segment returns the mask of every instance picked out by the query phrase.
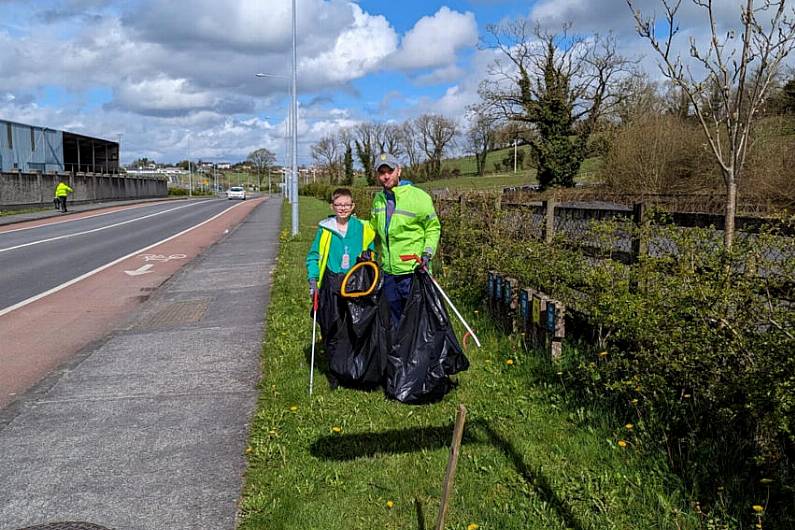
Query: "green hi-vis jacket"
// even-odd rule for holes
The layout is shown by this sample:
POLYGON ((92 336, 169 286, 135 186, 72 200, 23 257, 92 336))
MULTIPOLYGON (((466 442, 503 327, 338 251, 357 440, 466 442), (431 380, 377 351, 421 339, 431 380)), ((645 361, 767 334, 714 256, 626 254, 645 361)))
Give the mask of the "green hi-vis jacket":
POLYGON ((430 196, 423 190, 408 183, 402 183, 392 189, 395 196, 395 210, 390 221, 388 234, 386 230, 386 197, 384 191, 378 192, 373 201, 370 219, 370 225, 378 237, 378 250, 384 272, 393 275, 411 273, 417 265, 416 261, 402 261, 400 256, 413 254, 421 257, 423 253, 433 256, 436 251, 440 237, 441 227, 430 196))
POLYGON ((64 197, 68 196, 68 194, 73 192, 74 190, 66 184, 61 182, 56 186, 55 193, 55 197, 64 197))
POLYGON ((356 263, 356 259, 364 250, 374 250, 373 242, 375 234, 368 224, 352 215, 349 219, 347 231, 344 236, 336 230, 336 223, 333 215, 320 222, 314 239, 306 260, 307 278, 317 280, 320 287, 326 268, 335 273, 344 273, 356 263), (348 258, 344 258, 347 252, 348 258))

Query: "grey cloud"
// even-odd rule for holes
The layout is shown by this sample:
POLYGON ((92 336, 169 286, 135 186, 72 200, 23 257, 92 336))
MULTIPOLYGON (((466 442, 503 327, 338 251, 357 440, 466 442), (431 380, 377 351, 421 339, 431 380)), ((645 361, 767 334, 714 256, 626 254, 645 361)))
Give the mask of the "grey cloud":
MULTIPOLYGON (((290 2, 285 0, 263 2, 259 0, 244 0, 234 3, 211 0, 194 0, 190 7, 190 23, 186 23, 184 3, 167 0, 145 0, 122 16, 122 24, 144 40, 160 44, 167 48, 224 49, 247 53, 285 53, 289 50, 291 35, 290 2)), ((339 31, 353 22, 353 13, 348 3, 341 0, 310 0, 299 3, 298 30, 299 44, 303 50, 311 55, 328 48, 339 31)))

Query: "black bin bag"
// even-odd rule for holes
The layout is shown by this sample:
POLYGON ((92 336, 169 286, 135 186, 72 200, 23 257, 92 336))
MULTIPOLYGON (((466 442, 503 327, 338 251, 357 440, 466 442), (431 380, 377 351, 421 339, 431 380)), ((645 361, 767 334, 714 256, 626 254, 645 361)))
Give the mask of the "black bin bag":
POLYGON ((341 319, 345 320, 350 347, 343 351, 338 351, 329 361, 329 368, 344 385, 363 387, 374 387, 383 383, 386 365, 386 358, 390 347, 389 340, 389 307, 381 299, 382 276, 374 262, 359 257, 356 266, 342 286, 341 294, 345 309, 341 319), (358 264, 366 261, 364 266, 358 264))
POLYGON ((469 363, 455 335, 443 301, 427 272, 419 269, 415 269, 410 296, 405 305, 398 332, 393 338, 394 343, 387 360, 387 377, 386 392, 389 397, 405 403, 425 403, 439 400, 453 387, 449 376, 468 369, 469 363))

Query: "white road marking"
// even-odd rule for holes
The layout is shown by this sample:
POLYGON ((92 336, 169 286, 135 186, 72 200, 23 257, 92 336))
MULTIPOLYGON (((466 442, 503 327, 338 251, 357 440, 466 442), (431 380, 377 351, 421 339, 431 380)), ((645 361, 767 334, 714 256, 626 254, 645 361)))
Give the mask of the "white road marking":
POLYGON ((142 266, 135 270, 130 271, 129 269, 124 271, 127 275, 132 276, 136 276, 145 274, 153 271, 149 270, 154 266, 151 264, 142 265, 142 266))
POLYGON ((160 241, 135 251, 99 267, 80 276, 53 288, 0 310, 0 317, 1 317, 15 310, 55 293, 98 273, 123 261, 187 233, 227 213, 233 209, 247 203, 241 202, 236 205, 231 207, 200 223, 160 241))
MULTIPOLYGON (((5 248, 0 248, 0 253, 49 242, 83 235, 97 232, 131 223, 188 207, 194 205, 192 204, 185 205, 170 209, 121 222, 96 228, 89 230, 72 234, 67 234, 51 238, 40 240, 5 248)), ((202 203, 193 203, 197 205, 202 203)), ((209 201, 201 201, 205 203, 209 201)))
MULTIPOLYGON (((38 228, 53 226, 65 223, 78 221, 125 211, 153 205, 163 204, 165 202, 153 202, 149 203, 130 205, 127 207, 120 206, 118 207, 110 206, 107 208, 120 208, 115 210, 98 213, 81 217, 70 217, 58 221, 20 228, 5 230, 0 229, 0 235, 15 232, 35 229, 38 228)), ((33 222, 39 219, 33 219, 25 222, 33 222)), ((44 218, 43 220, 51 219, 49 218, 44 218)))

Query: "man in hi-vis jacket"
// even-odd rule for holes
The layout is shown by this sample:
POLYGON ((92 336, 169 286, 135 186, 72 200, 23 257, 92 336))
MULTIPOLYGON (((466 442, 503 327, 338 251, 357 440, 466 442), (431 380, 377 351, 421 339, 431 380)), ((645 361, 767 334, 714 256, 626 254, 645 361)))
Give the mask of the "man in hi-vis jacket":
POLYGON ((61 212, 67 212, 66 203, 68 194, 73 193, 74 190, 67 184, 62 180, 61 180, 55 189, 55 197, 58 201, 61 212))
POLYGON ((406 301, 410 295, 414 268, 420 265, 415 261, 403 261, 400 256, 409 255, 421 256, 423 266, 427 267, 438 246, 441 228, 431 197, 423 190, 412 185, 410 181, 400 179, 401 168, 395 157, 388 153, 382 153, 376 159, 375 167, 377 172, 377 177, 384 189, 374 197, 370 218, 370 225, 377 235, 378 249, 384 274, 383 292, 389 304, 394 329, 397 330, 406 301))

